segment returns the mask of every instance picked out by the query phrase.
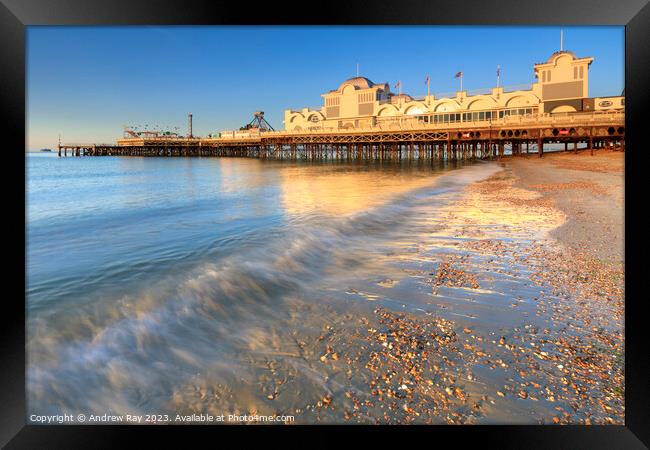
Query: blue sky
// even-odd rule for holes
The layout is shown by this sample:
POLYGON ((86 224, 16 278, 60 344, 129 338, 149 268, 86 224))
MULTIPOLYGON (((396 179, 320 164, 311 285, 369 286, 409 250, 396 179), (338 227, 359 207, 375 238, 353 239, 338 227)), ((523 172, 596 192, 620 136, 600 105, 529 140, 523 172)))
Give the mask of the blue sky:
MULTIPOLYGON (((463 89, 468 90, 493 87, 496 83, 496 65, 501 65, 501 85, 525 84, 534 81, 533 64, 545 61, 560 45, 560 27, 359 26, 355 27, 161 27, 144 26, 140 27, 29 27, 27 33, 27 104, 28 148, 55 147, 59 132, 65 142, 114 142, 122 133, 124 124, 177 128, 186 133, 188 111, 194 114, 194 132, 198 135, 239 127, 250 121, 253 110, 264 110, 270 123, 277 129, 283 128, 283 111, 289 108, 318 107, 322 104, 321 93, 334 89, 344 80, 356 75, 356 63, 360 64, 360 74, 376 82, 402 83, 402 91, 418 97, 426 94, 425 75, 431 75, 431 92, 451 92, 459 88, 454 73, 463 70, 463 89)), ((564 49, 595 58, 590 70, 589 96, 620 95, 624 85, 624 27, 564 27, 564 49)))

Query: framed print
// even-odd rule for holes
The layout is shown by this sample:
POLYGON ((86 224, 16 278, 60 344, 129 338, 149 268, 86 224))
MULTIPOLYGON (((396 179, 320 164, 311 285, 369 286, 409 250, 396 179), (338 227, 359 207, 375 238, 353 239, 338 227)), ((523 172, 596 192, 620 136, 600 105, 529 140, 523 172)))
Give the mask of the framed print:
POLYGON ((11 238, 10 285, 17 287, 5 300, 2 443, 8 448, 112 448, 133 443, 133 437, 187 440, 252 429, 283 441, 295 431, 327 440, 331 432, 443 436, 490 448, 646 448, 648 444, 647 338, 644 333, 642 235, 643 108, 647 96, 648 8, 646 2, 568 2, 430 3, 321 5, 318 13, 271 4, 242 6, 230 3, 164 2, 153 8, 145 2, 2 1, 3 68, 0 76, 6 135, 16 139, 6 144, 10 220, 24 221, 24 239, 11 238))

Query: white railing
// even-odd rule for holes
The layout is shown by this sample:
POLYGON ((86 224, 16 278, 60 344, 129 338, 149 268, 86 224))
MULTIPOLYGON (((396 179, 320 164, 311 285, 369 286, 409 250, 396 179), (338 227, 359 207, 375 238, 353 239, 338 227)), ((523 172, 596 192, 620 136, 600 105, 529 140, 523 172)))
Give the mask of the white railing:
POLYGON ((513 85, 503 86, 503 92, 506 93, 506 92, 523 91, 532 90, 532 83, 527 83, 525 84, 513 85))
POLYGON ((448 98, 455 98, 457 94, 456 92, 447 92, 445 93, 435 93, 431 94, 433 95, 435 99, 448 98))
MULTIPOLYGON (((525 83, 527 84, 509 85, 500 87, 504 93, 508 92, 521 91, 527 91, 532 90, 533 83, 525 83)), ((489 88, 481 88, 470 90, 465 91, 467 96, 467 97, 479 95, 490 95, 495 87, 489 88)), ((431 94, 437 99, 446 98, 456 98, 458 91, 452 91, 454 92, 436 93, 431 94)))
POLYGON ((191 142, 198 141, 202 139, 201 137, 191 137, 193 138, 186 137, 182 137, 158 136, 156 137, 131 137, 121 138, 117 140, 120 141, 134 142, 141 141, 161 141, 159 142, 168 141, 186 141, 191 142))
POLYGON ((492 93, 492 88, 481 88, 483 89, 478 89, 467 91, 467 96, 486 95, 488 95, 492 93))
MULTIPOLYGON (((246 135, 236 135, 207 138, 171 138, 160 137, 143 139, 139 138, 127 138, 118 140, 118 145, 133 145, 139 142, 164 141, 206 142, 217 141, 244 141, 259 142, 262 137, 339 133, 352 134, 376 132, 424 131, 465 129, 469 128, 488 129, 493 127, 514 126, 534 126, 538 125, 553 126, 567 126, 573 124, 592 126, 603 124, 609 125, 615 122, 625 123, 625 112, 617 112, 603 111, 601 112, 545 114, 517 115, 507 116, 497 119, 478 121, 465 121, 441 123, 425 123, 415 117, 403 116, 382 120, 374 125, 349 129, 334 127, 313 126, 306 130, 294 131, 271 131, 246 135)), ((108 146, 112 144, 89 144, 67 143, 61 147, 74 147, 89 148, 101 146, 108 146)))
POLYGON ((264 136, 303 135, 323 133, 358 133, 384 131, 401 131, 447 129, 455 129, 471 127, 482 128, 489 128, 495 126, 514 125, 552 125, 556 124, 563 125, 576 123, 588 125, 593 125, 609 123, 619 121, 624 122, 625 114, 621 112, 590 112, 585 113, 536 114, 526 115, 512 115, 497 119, 478 121, 466 121, 439 123, 430 124, 422 122, 415 118, 406 118, 381 121, 372 126, 360 127, 352 129, 346 129, 334 127, 321 127, 317 129, 294 131, 284 131, 267 132, 262 135, 264 136))
POLYGON ((89 148, 97 146, 111 146, 115 144, 97 143, 61 143, 60 146, 61 148, 66 147, 74 147, 89 148))

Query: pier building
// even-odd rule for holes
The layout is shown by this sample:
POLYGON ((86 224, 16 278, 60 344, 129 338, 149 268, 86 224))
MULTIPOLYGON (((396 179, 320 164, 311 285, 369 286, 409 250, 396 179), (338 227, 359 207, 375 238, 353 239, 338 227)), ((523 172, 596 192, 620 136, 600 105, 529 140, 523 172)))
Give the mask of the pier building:
POLYGON ((491 121, 517 115, 530 117, 539 115, 624 109, 624 97, 588 98, 589 67, 593 61, 593 57, 579 57, 571 51, 559 51, 552 54, 547 61, 533 65, 533 69, 537 82, 527 85, 455 92, 447 94, 428 95, 421 98, 415 98, 409 95, 391 92, 390 83, 375 83, 365 77, 355 77, 344 81, 338 88, 322 94, 323 106, 319 109, 286 110, 284 114, 285 131, 327 131, 375 128, 386 129, 402 129, 409 126, 491 121))

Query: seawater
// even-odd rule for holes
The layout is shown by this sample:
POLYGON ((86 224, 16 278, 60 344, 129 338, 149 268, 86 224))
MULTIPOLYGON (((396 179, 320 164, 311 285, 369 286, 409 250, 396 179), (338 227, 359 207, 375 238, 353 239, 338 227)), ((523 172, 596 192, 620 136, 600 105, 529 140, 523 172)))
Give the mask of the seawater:
MULTIPOLYGON (((189 394, 209 384, 223 409, 240 413, 265 401, 258 375, 279 359, 295 358, 295 344, 302 334, 319 333, 330 315, 365 313, 379 301, 386 307, 419 309, 431 289, 405 288, 385 297, 367 293, 367 286, 397 278, 405 269, 399 262, 417 249, 421 237, 432 233, 431 215, 455 200, 465 186, 500 171, 498 164, 418 161, 386 162, 287 162, 237 158, 59 158, 51 153, 26 155, 27 252, 27 386, 28 414, 149 414, 199 410, 189 394)), ((296 365, 296 373, 305 379, 295 397, 317 395, 332 382, 312 368, 296 365)))

